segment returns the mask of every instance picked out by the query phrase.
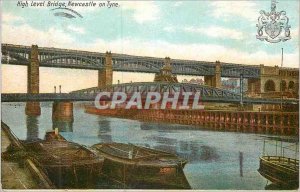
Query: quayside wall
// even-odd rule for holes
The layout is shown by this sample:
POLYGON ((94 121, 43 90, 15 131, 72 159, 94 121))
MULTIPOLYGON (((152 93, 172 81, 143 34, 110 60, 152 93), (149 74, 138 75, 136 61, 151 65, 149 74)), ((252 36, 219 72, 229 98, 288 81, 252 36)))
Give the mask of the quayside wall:
POLYGON ((282 135, 299 135, 299 112, 280 112, 272 111, 268 112, 248 111, 202 110, 177 110, 167 109, 163 110, 155 109, 106 109, 104 110, 98 109, 92 106, 86 106, 85 111, 88 113, 106 116, 110 116, 144 121, 149 122, 159 122, 179 124, 190 125, 195 129, 200 129, 220 131, 227 131, 251 133, 282 135))

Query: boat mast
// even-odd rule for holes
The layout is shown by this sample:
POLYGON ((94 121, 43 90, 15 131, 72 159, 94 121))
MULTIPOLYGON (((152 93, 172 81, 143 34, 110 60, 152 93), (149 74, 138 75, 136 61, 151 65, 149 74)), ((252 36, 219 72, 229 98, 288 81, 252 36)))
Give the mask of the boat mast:
MULTIPOLYGON (((280 75, 281 76, 280 83, 280 108, 282 112, 283 110, 282 102, 283 98, 283 87, 282 76, 280 75)), ((283 48, 281 48, 282 52, 281 50, 281 70, 283 66, 283 48)))
POLYGON ((264 139, 263 146, 263 157, 265 154, 265 141, 264 139))

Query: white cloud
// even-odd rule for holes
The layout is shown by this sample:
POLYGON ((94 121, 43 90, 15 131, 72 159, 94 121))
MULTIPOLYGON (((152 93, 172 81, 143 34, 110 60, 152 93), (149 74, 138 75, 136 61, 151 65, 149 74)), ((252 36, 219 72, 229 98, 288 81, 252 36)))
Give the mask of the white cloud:
POLYGON ((199 27, 192 26, 182 27, 166 26, 162 28, 162 30, 168 32, 183 31, 189 33, 196 33, 204 35, 211 37, 225 39, 231 39, 240 40, 245 39, 245 34, 242 32, 238 30, 222 27, 217 26, 199 27))
POLYGON ((71 31, 76 33, 83 34, 85 33, 85 29, 84 28, 71 25, 67 26, 67 29, 71 31))
POLYGON ((225 19, 230 16, 241 17, 245 18, 251 21, 256 21, 259 15, 259 11, 264 8, 258 8, 255 2, 247 1, 216 1, 210 3, 212 7, 211 9, 212 11, 212 15, 217 18, 221 18, 225 19))
POLYGON ((227 38, 239 40, 243 39, 243 33, 237 30, 221 27, 215 26, 211 26, 209 27, 204 27, 206 28, 198 27, 186 27, 185 26, 184 31, 194 33, 198 33, 206 35, 211 37, 220 38, 224 38, 229 39, 227 38))
POLYGON ((299 27, 294 28, 290 29, 291 34, 290 34, 293 41, 297 42, 298 46, 299 44, 299 27))
MULTIPOLYGON (((263 51, 259 51, 251 53, 246 52, 235 49, 230 48, 220 45, 194 43, 196 44, 176 44, 170 43, 163 41, 142 41, 131 39, 121 39, 108 42, 101 39, 97 39, 94 43, 83 45, 87 51, 100 51, 105 52, 106 50, 110 50, 114 53, 123 53, 133 55, 160 57, 164 58, 164 57, 168 56, 174 59, 182 59, 204 61, 214 61, 219 60, 223 62, 242 64, 256 65, 263 64, 269 66, 280 65, 281 54, 269 54, 263 51)), ((286 53, 284 57, 285 57, 285 67, 299 67, 299 54, 297 51, 293 53, 286 53)))
POLYGON ((181 6, 183 3, 183 1, 178 1, 176 2, 175 2, 173 6, 176 7, 181 6))
POLYGON ((125 10, 128 10, 133 11, 133 17, 135 21, 141 24, 146 22, 153 21, 159 19, 159 15, 160 11, 158 6, 152 1, 124 1, 120 2, 120 7, 125 10))
POLYGON ((171 26, 166 26, 161 30, 168 32, 175 32, 175 27, 171 26))
POLYGON ((33 28, 27 24, 22 25, 18 26, 3 24, 2 27, 2 41, 5 43, 20 44, 29 45, 34 44, 46 46, 55 47, 55 45, 59 45, 70 44, 74 43, 74 39, 68 34, 61 30, 53 27, 50 28, 46 31, 41 31, 34 28, 33 28))
POLYGON ((10 23, 16 21, 24 21, 24 18, 19 16, 16 16, 12 14, 8 13, 3 13, 2 16, 2 21, 6 23, 10 23))

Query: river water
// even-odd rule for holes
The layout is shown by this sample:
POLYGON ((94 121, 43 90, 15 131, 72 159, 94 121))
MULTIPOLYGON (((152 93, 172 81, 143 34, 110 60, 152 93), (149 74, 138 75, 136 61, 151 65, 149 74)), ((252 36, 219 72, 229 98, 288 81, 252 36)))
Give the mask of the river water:
POLYGON ((262 154, 263 148, 263 142, 267 135, 226 132, 220 132, 201 130, 193 130, 188 126, 168 124, 149 123, 145 123, 133 120, 115 118, 86 114, 83 109, 77 102, 74 106, 74 123, 66 123, 52 122, 52 103, 48 102, 41 103, 42 115, 38 117, 30 117, 25 115, 25 103, 2 103, 2 119, 20 139, 32 139, 39 138, 43 139, 46 132, 53 129, 54 127, 58 127, 61 133, 67 140, 79 143, 88 146, 101 142, 114 142, 131 143, 158 149, 164 150, 175 153, 179 156, 188 159, 188 163, 183 171, 193 189, 250 189, 254 190, 265 189, 267 182, 258 172, 259 162, 259 158, 262 154), (240 155, 242 155, 242 167, 240 160, 240 155))

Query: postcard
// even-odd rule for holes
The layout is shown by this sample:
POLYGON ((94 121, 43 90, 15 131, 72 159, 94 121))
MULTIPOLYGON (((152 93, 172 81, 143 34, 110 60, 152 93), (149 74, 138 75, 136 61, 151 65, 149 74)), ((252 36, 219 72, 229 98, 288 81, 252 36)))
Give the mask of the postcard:
POLYGON ((236 0, 222 1, 91 1, 61 0, 56 1, 40 0, 2 0, 1 5, 1 186, 2 191, 36 190, 41 191, 127 191, 156 190, 161 191, 206 190, 298 190, 299 184, 299 1, 291 0, 240 1, 236 0))

